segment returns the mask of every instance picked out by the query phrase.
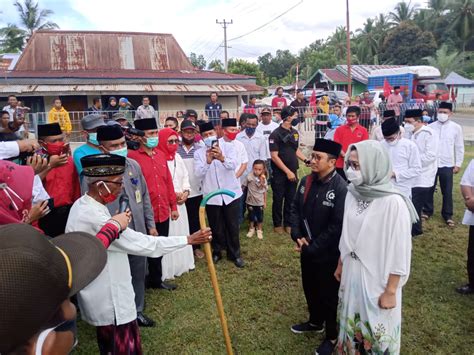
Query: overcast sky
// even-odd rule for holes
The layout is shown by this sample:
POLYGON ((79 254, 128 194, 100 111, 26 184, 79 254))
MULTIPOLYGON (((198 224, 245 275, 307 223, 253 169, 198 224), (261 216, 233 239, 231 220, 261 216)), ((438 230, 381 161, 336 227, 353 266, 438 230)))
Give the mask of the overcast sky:
MULTIPOLYGON (((229 42, 229 58, 238 57, 254 61, 258 56, 270 52, 274 53, 278 49, 288 49, 294 53, 317 39, 325 38, 334 31, 337 26, 345 24, 345 0, 290 0, 284 1, 266 0, 81 0, 39 0, 40 6, 55 11, 51 18, 61 29, 76 30, 131 31, 164 33, 172 33, 186 53, 193 52, 204 55, 208 63, 213 59, 223 59, 224 49, 219 47, 223 40, 223 29, 215 20, 233 20, 233 24, 228 27, 228 40, 251 31, 281 14, 282 16, 265 27, 239 39, 229 42), (298 5, 288 12, 293 5, 298 5)), ((389 13, 399 0, 351 0, 350 8, 351 14, 351 30, 361 27, 367 17, 373 17, 382 12, 389 13)), ((12 0, 0 0, 2 7, 0 26, 19 21, 12 0)))

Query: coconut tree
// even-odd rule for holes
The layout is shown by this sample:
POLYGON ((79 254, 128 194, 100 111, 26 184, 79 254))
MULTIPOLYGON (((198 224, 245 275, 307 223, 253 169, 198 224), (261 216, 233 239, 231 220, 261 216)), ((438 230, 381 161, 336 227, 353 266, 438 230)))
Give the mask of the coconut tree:
POLYGON ((343 26, 338 26, 335 32, 330 36, 329 43, 330 46, 333 47, 335 56, 338 61, 344 60, 346 55, 346 47, 347 43, 346 32, 346 28, 343 26))
POLYGON ((436 52, 435 55, 423 58, 430 65, 438 68, 440 72, 442 77, 446 77, 449 73, 455 70, 462 68, 463 55, 456 51, 450 53, 447 45, 443 44, 436 52))
POLYGON ((450 28, 456 31, 461 41, 462 47, 462 52, 465 53, 465 48, 467 43, 473 39, 474 35, 474 0, 454 0, 449 6, 451 22, 450 28))
POLYGON ((25 35, 24 31, 12 24, 9 24, 5 27, 0 29, 0 52, 5 53, 15 53, 20 52, 24 44, 25 35))
POLYGON ((396 23, 399 24, 404 21, 408 21, 412 20, 417 12, 418 6, 419 5, 412 5, 410 0, 408 3, 404 1, 402 1, 397 4, 392 12, 389 13, 390 18, 396 23))
POLYGON ((375 20, 368 18, 364 24, 362 29, 356 29, 358 46, 357 45, 358 53, 358 57, 364 62, 369 64, 373 64, 379 49, 375 24, 375 20))

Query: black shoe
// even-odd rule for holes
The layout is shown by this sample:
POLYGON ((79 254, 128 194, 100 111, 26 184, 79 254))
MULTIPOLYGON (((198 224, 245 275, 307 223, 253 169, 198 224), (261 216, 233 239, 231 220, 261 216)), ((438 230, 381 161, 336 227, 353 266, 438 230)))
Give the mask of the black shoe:
POLYGON ((465 295, 470 294, 474 294, 474 288, 468 284, 457 288, 456 287, 456 291, 461 294, 465 295))
POLYGON ((162 282, 159 286, 158 288, 167 290, 171 291, 176 289, 177 287, 176 285, 164 282, 162 282))
POLYGON ((299 334, 309 332, 313 332, 320 333, 324 332, 324 326, 322 325, 316 325, 309 323, 311 322, 306 322, 304 323, 296 324, 291 327, 291 331, 296 334, 299 334))
POLYGON ((222 256, 217 254, 214 254, 212 258, 214 264, 215 264, 220 260, 222 259, 222 256))
POLYGON ((327 339, 325 340, 324 340, 322 344, 315 350, 315 354, 318 355, 329 355, 333 354, 334 349, 336 345, 336 343, 334 343, 331 341, 327 339))
POLYGON ((142 327, 154 327, 155 325, 155 321, 150 318, 146 316, 141 312, 138 312, 137 315, 137 321, 139 326, 142 327))
POLYGON ((245 264, 242 258, 238 258, 234 261, 234 265, 239 268, 243 268, 245 265, 245 264))

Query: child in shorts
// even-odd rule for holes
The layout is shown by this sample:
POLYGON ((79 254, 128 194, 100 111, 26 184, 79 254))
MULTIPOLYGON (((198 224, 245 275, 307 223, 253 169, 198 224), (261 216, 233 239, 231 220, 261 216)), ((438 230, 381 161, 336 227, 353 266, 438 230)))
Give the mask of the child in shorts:
POLYGON ((243 182, 243 185, 247 187, 247 196, 246 201, 249 217, 249 230, 246 237, 252 238, 256 231, 258 239, 263 239, 263 213, 266 203, 268 186, 267 179, 267 174, 264 160, 256 160, 253 164, 253 171, 249 173, 243 182))

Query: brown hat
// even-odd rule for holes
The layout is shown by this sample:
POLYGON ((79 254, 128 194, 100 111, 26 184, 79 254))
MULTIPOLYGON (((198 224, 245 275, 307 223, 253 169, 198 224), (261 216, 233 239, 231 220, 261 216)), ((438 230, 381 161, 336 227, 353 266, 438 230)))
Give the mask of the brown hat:
POLYGON ((104 268, 107 258, 105 248, 98 239, 86 233, 79 232, 69 233, 50 239, 28 224, 9 224, 0 227, 0 353, 6 353, 25 343, 29 339, 44 328, 49 320, 55 315, 62 302, 85 287, 97 277, 104 268))

